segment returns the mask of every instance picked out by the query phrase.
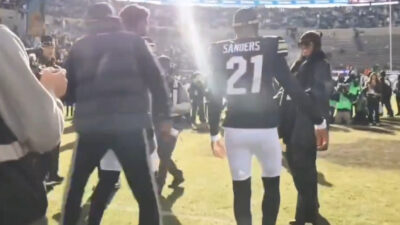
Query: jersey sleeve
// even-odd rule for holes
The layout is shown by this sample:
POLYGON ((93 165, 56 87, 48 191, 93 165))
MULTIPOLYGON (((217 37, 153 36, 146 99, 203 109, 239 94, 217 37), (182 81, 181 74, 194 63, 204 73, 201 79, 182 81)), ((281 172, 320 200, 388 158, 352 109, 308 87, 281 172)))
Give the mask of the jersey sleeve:
POLYGON ((208 81, 209 97, 209 108, 208 112, 210 131, 210 136, 214 136, 218 135, 220 127, 221 114, 223 107, 223 99, 224 95, 222 90, 224 90, 225 81, 223 80, 221 72, 217 65, 220 59, 218 51, 218 46, 215 44, 211 46, 209 52, 210 66, 211 66, 209 82, 208 81))
POLYGON ((277 39, 278 41, 277 54, 281 56, 285 56, 284 57, 288 55, 288 45, 285 40, 281 37, 278 37, 277 39))

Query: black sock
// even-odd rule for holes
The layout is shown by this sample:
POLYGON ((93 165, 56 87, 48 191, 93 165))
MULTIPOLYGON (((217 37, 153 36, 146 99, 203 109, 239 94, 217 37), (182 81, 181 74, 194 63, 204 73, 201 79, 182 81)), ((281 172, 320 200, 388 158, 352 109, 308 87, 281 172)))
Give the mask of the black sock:
POLYGON ((264 196, 262 204, 263 218, 263 220, 262 225, 275 225, 276 223, 280 205, 280 188, 279 190, 280 182, 280 177, 275 177, 273 178, 263 178, 264 192, 264 196))
POLYGON ((251 178, 246 179, 248 180, 240 181, 233 181, 234 203, 234 212, 237 225, 251 225, 252 223, 251 206, 251 178))

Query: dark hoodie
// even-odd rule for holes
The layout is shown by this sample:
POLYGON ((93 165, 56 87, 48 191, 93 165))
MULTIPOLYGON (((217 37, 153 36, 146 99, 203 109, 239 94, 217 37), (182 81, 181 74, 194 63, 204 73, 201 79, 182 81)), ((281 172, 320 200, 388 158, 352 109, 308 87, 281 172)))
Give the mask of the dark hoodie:
POLYGON ((166 85, 159 68, 143 39, 135 34, 123 31, 122 26, 118 18, 110 17, 105 19, 89 22, 88 27, 89 34, 76 42, 71 51, 65 65, 69 82, 66 101, 72 103, 76 103, 75 125, 78 133, 91 133, 95 132, 106 133, 146 128, 152 128, 149 92, 151 93, 154 104, 153 112, 155 117, 160 118, 169 116, 169 104, 166 85))
MULTIPOLYGON (((326 57, 323 51, 318 51, 308 58, 303 58, 295 62, 291 69, 291 71, 298 80, 303 88, 310 96, 315 104, 322 113, 325 118, 329 118, 329 98, 333 90, 334 83, 331 76, 330 64, 325 60, 326 57)), ((292 143, 297 143, 298 146, 304 145, 308 147, 315 148, 314 125, 301 110, 291 102, 285 93, 281 103, 281 119, 280 134, 286 144, 292 143)))

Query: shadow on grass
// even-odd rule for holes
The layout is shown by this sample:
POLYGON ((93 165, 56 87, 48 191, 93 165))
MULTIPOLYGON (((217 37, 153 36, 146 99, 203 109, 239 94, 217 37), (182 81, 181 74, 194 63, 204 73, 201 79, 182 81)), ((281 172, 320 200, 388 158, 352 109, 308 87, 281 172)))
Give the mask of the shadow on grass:
POLYGON ((173 206, 179 198, 183 196, 184 192, 184 188, 178 187, 174 188, 172 193, 167 197, 166 198, 162 196, 160 197, 160 201, 162 210, 163 220, 164 225, 182 225, 182 224, 173 212, 172 209, 173 206))
MULTIPOLYGON (((77 225, 87 225, 88 221, 88 217, 90 209, 90 199, 88 199, 88 200, 81 208, 81 212, 80 217, 78 221, 77 225)), ((52 217, 53 220, 59 222, 57 223, 61 223, 61 219, 62 215, 60 211, 59 213, 54 214, 52 217)))
POLYGON ((320 214, 319 213, 317 220, 317 224, 320 225, 330 225, 330 222, 324 217, 320 214))
POLYGON ((342 126, 334 124, 333 124, 329 126, 329 130, 332 131, 341 132, 345 132, 347 133, 352 131, 349 128, 342 126))
POLYGON ((319 156, 321 158, 330 162, 347 167, 351 167, 356 166, 366 168, 393 169, 400 169, 400 150, 399 148, 400 144, 400 140, 391 140, 368 138, 362 138, 352 143, 331 144, 330 150, 319 156))
POLYGON ((69 150, 73 150, 75 146, 75 141, 68 143, 60 147, 60 152, 63 152, 69 150))
POLYGON ((71 121, 75 118, 71 116, 66 118, 65 117, 65 121, 71 121))
POLYGON ((355 125, 351 126, 354 130, 365 131, 367 131, 375 133, 391 135, 395 135, 395 132, 391 130, 385 129, 385 127, 366 126, 355 125))
POLYGON ((390 121, 382 121, 381 124, 383 128, 394 131, 400 131, 400 126, 389 122, 390 121))
POLYGON ((71 124, 71 125, 65 128, 64 129, 64 135, 69 134, 75 132, 75 129, 73 124, 71 124))
MULTIPOLYGON (((328 181, 326 179, 325 175, 322 173, 317 171, 318 174, 317 175, 318 184, 327 187, 333 187, 334 185, 328 181)), ((284 152, 283 155, 284 156, 282 160, 282 164, 285 169, 290 173, 291 173, 288 163, 286 159, 286 152, 284 152)))

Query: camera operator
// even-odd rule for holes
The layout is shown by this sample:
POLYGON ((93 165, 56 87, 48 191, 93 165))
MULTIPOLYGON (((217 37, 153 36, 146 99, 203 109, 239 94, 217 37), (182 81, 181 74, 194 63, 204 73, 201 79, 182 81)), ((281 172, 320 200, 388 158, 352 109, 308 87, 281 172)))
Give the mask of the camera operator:
POLYGON ((354 125, 355 124, 363 125, 368 124, 367 114, 368 116, 367 99, 365 91, 362 91, 361 82, 361 77, 360 75, 352 74, 350 77, 350 93, 352 94, 354 99, 355 99, 353 103, 354 107, 355 115, 353 121, 354 125))
POLYGON ((339 75, 338 81, 337 85, 335 89, 338 94, 339 98, 339 100, 337 104, 337 112, 335 118, 335 123, 337 124, 341 124, 350 125, 352 120, 352 114, 351 116, 352 108, 352 100, 354 96, 350 93, 350 83, 347 82, 344 75, 339 75))

